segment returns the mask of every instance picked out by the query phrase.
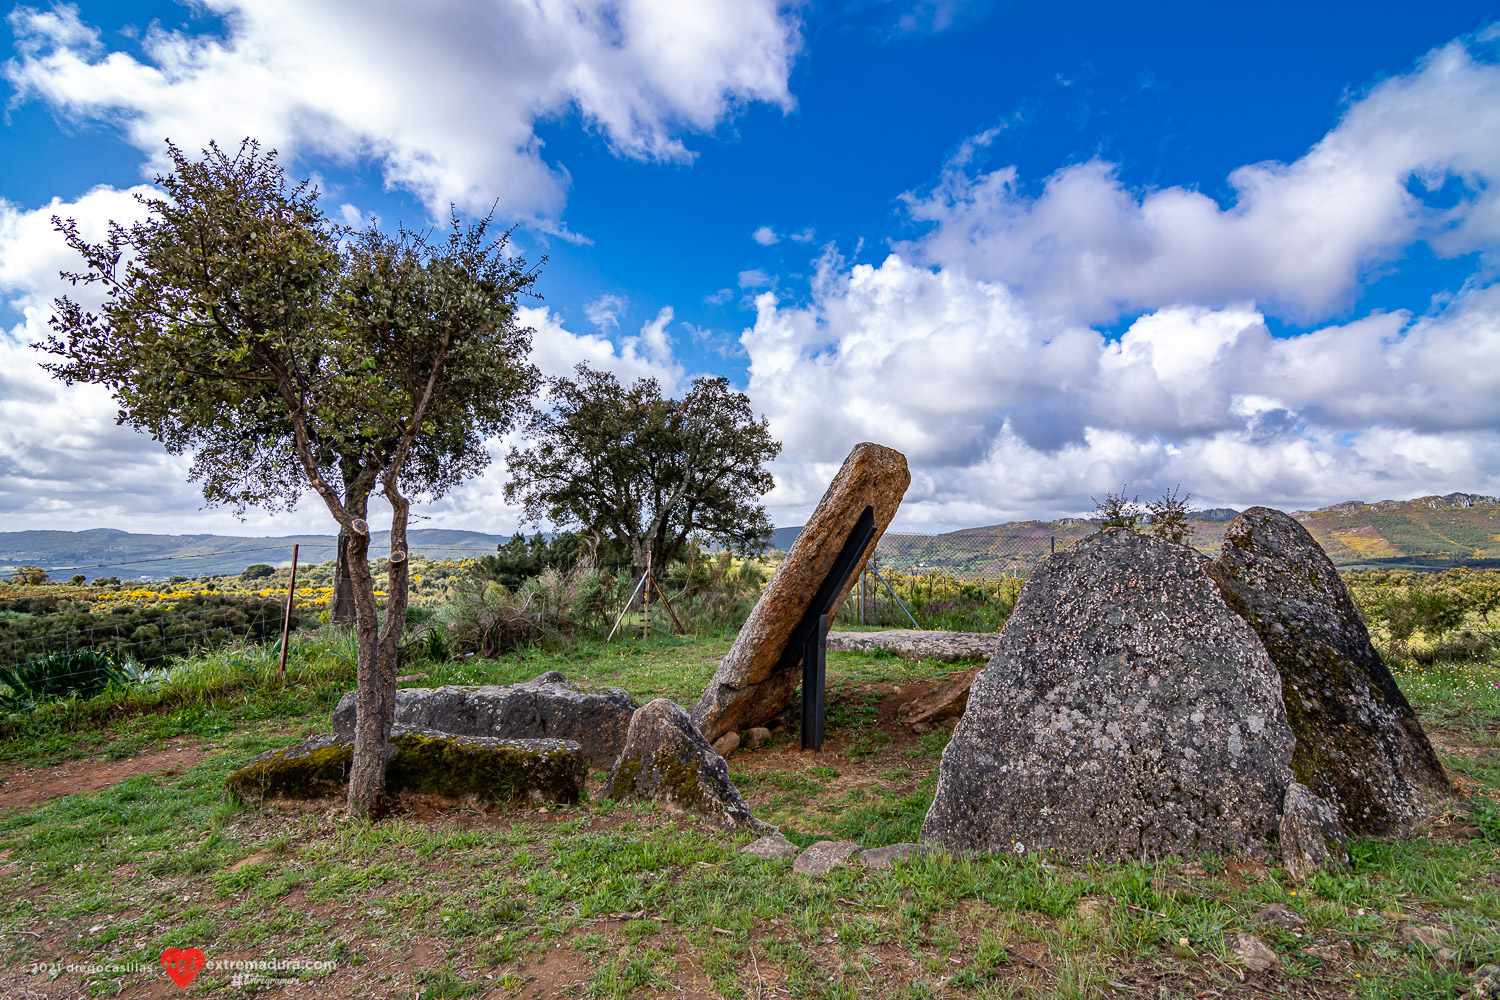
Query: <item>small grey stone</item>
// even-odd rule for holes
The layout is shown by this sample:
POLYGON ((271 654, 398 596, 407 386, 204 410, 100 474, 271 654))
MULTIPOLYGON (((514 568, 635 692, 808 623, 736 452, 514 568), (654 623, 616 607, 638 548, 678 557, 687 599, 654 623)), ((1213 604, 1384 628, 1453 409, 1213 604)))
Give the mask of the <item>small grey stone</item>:
POLYGON ((820 841, 810 846, 798 856, 793 866, 793 872, 817 876, 825 875, 842 864, 858 863, 860 851, 858 845, 850 842, 820 841))
POLYGON ((1237 931, 1235 937, 1233 955, 1249 970, 1256 973, 1262 973, 1279 964, 1279 957, 1268 944, 1255 936, 1243 931, 1237 931))
POLYGON ((723 735, 713 743, 713 748, 716 753, 726 758, 741 746, 741 740, 738 733, 731 731, 723 735))
POLYGON ((1252 922, 1261 926, 1276 927, 1288 930, 1298 930, 1306 925, 1306 920, 1301 914, 1287 906, 1277 903, 1272 903, 1258 911, 1251 918, 1252 922))
POLYGON ((769 728, 760 726, 750 728, 747 734, 747 741, 750 747, 756 747, 761 745, 768 741, 771 737, 771 732, 769 728))
POLYGON ((1322 865, 1344 866, 1348 864, 1347 836, 1343 831, 1337 811, 1331 803, 1315 795, 1306 786, 1293 781, 1287 788, 1279 830, 1279 848, 1283 864, 1289 876, 1298 881, 1305 881, 1322 865))
POLYGON ((1486 964, 1477 968, 1471 976, 1466 995, 1469 1000, 1500 1000, 1500 966, 1492 964, 1486 964))
POLYGON ((606 798, 656 801, 670 809, 694 813, 722 828, 732 830, 746 829, 762 833, 774 832, 776 828, 754 817, 729 775, 726 762, 703 737, 682 707, 662 697, 637 710, 630 721, 624 747, 601 794, 606 798))
POLYGON ((762 858, 773 859, 793 859, 798 855, 799 849, 779 832, 755 840, 741 849, 740 853, 762 858))
POLYGON ((884 869, 892 867, 896 862, 905 858, 926 854, 932 850, 929 846, 916 843, 900 843, 886 846, 868 849, 861 852, 860 859, 865 867, 873 869, 884 869))
POLYGON ((890 629, 876 632, 830 632, 827 637, 827 650, 832 651, 869 653, 879 649, 907 659, 927 659, 945 662, 956 662, 966 660, 988 661, 993 654, 999 636, 997 632, 975 633, 918 630, 912 629, 890 629))

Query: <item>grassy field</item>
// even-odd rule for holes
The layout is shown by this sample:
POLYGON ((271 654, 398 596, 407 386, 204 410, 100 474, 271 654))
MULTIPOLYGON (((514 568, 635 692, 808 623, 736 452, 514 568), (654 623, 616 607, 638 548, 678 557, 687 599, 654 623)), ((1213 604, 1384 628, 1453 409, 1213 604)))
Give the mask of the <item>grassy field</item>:
MULTIPOLYGON (((748 841, 657 810, 594 799, 574 807, 441 810, 415 799, 378 825, 351 820, 335 807, 253 810, 232 805, 221 792, 226 774, 256 753, 321 729, 353 673, 348 641, 312 635, 294 647, 284 683, 269 650, 230 647, 177 669, 162 688, 48 707, 0 724, 0 996, 553 997, 1266 997, 1451 997, 1476 964, 1500 961, 1500 670, 1493 664, 1413 667, 1399 675, 1466 799, 1416 840, 1355 842, 1352 866, 1295 886, 1274 864, 1205 855, 1152 864, 1064 866, 1035 857, 915 858, 887 871, 843 869, 820 881, 736 853, 748 841), (202 949, 210 963, 281 962, 280 969, 205 968, 184 990, 163 974, 159 957, 166 948, 202 949), (1250 973, 1233 954, 1239 931, 1258 934, 1279 956, 1272 971, 1250 973), (1255 927, 1254 914, 1277 902, 1306 918, 1298 931, 1255 927), (1412 932, 1437 927, 1447 958, 1412 932)), ((932 795, 947 729, 917 736, 892 722, 894 704, 955 667, 883 656, 830 654, 829 740, 823 753, 803 754, 789 725, 765 745, 730 756, 731 774, 756 811, 798 843, 847 838, 867 847, 915 839, 932 795)), ((576 679, 623 686, 640 702, 663 695, 691 705, 731 642, 727 636, 585 644, 568 651, 409 667, 431 683, 515 682, 555 668, 576 679)))

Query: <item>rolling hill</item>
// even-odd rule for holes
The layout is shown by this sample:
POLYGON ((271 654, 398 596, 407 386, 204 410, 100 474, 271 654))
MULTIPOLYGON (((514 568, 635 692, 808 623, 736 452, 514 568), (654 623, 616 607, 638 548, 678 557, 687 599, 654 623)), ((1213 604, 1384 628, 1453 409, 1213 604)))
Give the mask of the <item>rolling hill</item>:
MULTIPOLYGON (((1457 493, 1399 501, 1347 501, 1312 511, 1292 511, 1336 563, 1342 569, 1383 568, 1440 569, 1461 565, 1500 569, 1500 498, 1457 493)), ((1056 547, 1065 547, 1096 529, 1093 520, 1065 517, 1057 520, 1009 522, 933 535, 891 532, 881 538, 879 553, 882 563, 896 570, 943 569, 964 575, 993 576, 1014 572, 1025 573, 1056 547)), ((1192 518, 1194 547, 1210 555, 1217 554, 1225 530, 1238 511, 1222 508, 1198 512, 1192 518)), ((787 549, 801 528, 778 528, 773 545, 787 549)))

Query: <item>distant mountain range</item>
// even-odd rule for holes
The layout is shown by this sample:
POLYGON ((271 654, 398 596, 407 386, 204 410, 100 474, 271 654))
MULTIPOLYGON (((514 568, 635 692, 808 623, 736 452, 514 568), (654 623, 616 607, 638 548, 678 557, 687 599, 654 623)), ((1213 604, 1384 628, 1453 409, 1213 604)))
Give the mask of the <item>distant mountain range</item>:
MULTIPOLYGON (((1341 569, 1382 568, 1439 569, 1460 565, 1500 569, 1500 498, 1459 493, 1400 501, 1346 501, 1313 511, 1292 511, 1341 569)), ((1052 551, 1071 544, 1096 529, 1094 520, 1066 517, 1058 520, 1009 522, 933 535, 887 532, 879 543, 880 562, 896 570, 945 569, 956 573, 989 576, 1009 572, 1024 572, 1052 551)), ((1192 516, 1194 547, 1210 555, 1217 554, 1226 527, 1239 512, 1226 507, 1201 511, 1192 516)), ((785 551, 801 531, 801 527, 777 528, 772 545, 785 551)))
MULTIPOLYGON (((293 544, 300 545, 299 560, 304 566, 334 559, 337 539, 332 534, 271 537, 139 534, 109 529, 0 532, 0 577, 25 564, 42 566, 57 580, 82 572, 90 580, 99 576, 152 580, 238 573, 252 563, 289 565, 293 544)), ((1403 501, 1347 501, 1309 512, 1293 511, 1340 568, 1442 568, 1458 565, 1500 568, 1500 498, 1455 493, 1403 501)), ((1065 518, 1055 520, 1011 522, 932 535, 893 532, 881 537, 880 561, 893 569, 939 569, 985 576, 1027 570, 1056 547, 1065 547, 1096 529, 1089 519, 1065 518)), ((408 533, 411 551, 434 558, 471 558, 492 553, 511 536, 449 529, 415 529, 408 533)), ((1192 544, 1204 553, 1215 554, 1236 511, 1222 507, 1194 514, 1192 544)), ((802 529, 786 527, 774 530, 772 547, 786 551, 802 529)), ((389 547, 388 531, 374 534, 371 552, 382 553, 389 547)))
MULTIPOLYGON (((336 536, 311 534, 273 537, 230 536, 206 534, 183 535, 139 534, 110 529, 94 529, 82 531, 32 530, 0 533, 0 575, 5 575, 20 565, 37 565, 47 569, 54 579, 63 579, 80 572, 90 580, 100 576, 116 576, 122 579, 159 580, 178 575, 190 577, 237 573, 255 562, 279 566, 290 565, 293 545, 300 545, 298 560, 304 566, 336 558, 336 536)), ((434 558, 468 558, 495 553, 497 545, 509 540, 509 536, 445 529, 413 529, 407 534, 410 550, 434 558)), ((383 554, 389 550, 389 532, 377 532, 372 535, 371 554, 383 554)))

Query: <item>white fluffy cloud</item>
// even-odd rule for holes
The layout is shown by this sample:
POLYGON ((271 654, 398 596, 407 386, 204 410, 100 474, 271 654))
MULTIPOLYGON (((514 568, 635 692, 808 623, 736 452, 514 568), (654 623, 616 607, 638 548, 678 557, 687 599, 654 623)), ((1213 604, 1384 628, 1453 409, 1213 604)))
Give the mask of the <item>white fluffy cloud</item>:
MULTIPOLYGON (((1493 253, 1500 235, 1500 66, 1479 62, 1457 41, 1429 54, 1411 74, 1386 79, 1350 106, 1337 126, 1295 162, 1246 164, 1229 175, 1235 201, 1224 209, 1202 192, 1177 186, 1138 194, 1123 186, 1113 165, 1096 160, 1064 168, 1049 176, 1039 197, 1027 197, 1015 167, 971 173, 974 144, 966 144, 933 192, 905 197, 913 217, 936 224, 929 236, 901 249, 915 259, 1007 284, 1037 311, 1082 322, 1110 321, 1120 314, 1189 302, 1218 307, 1249 299, 1301 320, 1317 320, 1346 305, 1371 268, 1396 260, 1415 240, 1427 240, 1439 254, 1493 253), (1440 209, 1420 195, 1448 182, 1463 190, 1456 205, 1440 209)), ((977 138, 980 148, 994 138, 993 132, 977 138)))
MULTIPOLYGON (((147 436, 115 424, 117 406, 106 390, 95 386, 61 384, 40 366, 49 358, 29 345, 47 337, 52 299, 64 293, 92 305, 87 286, 72 287, 57 276, 78 263, 51 227, 51 217, 76 218, 87 239, 102 239, 109 219, 128 223, 139 216, 133 192, 97 188, 71 204, 59 201, 28 211, 0 200, 0 300, 20 314, 20 321, 0 335, 0 517, 9 531, 30 528, 78 529, 105 526, 133 530, 173 532, 278 533, 331 530, 329 516, 315 498, 307 498, 294 513, 272 516, 250 510, 242 523, 225 510, 204 510, 200 491, 188 478, 189 459, 171 456, 147 436)), ((534 329, 532 359, 546 375, 568 375, 580 361, 612 372, 625 381, 654 376, 670 394, 684 381, 684 371, 673 352, 671 308, 663 309, 634 335, 617 337, 571 331, 545 307, 522 307, 518 312, 519 322, 534 329)), ((507 531, 517 528, 519 512, 503 504, 504 452, 517 441, 514 437, 489 444, 494 462, 486 474, 421 513, 437 525, 507 531)))
POLYGON ((100 31, 80 21, 76 7, 18 8, 10 17, 19 55, 4 68, 19 97, 39 97, 68 117, 113 121, 159 167, 166 136, 192 151, 212 140, 231 145, 250 134, 285 153, 378 160, 388 184, 416 193, 438 215, 452 202, 467 210, 487 210, 498 194, 502 216, 556 219, 569 184, 565 168, 547 162, 532 127, 539 118, 579 113, 621 156, 680 161, 692 157, 679 134, 709 131, 743 104, 760 101, 791 109, 787 78, 800 43, 799 24, 772 0, 702 0, 686 6, 665 0, 507 0, 483 5, 281 0, 203 0, 227 25, 223 36, 191 35, 152 26, 142 40, 143 58, 105 48, 100 31))
POLYGON ((1292 337, 1273 337, 1254 306, 1170 306, 1142 315, 1118 339, 1034 312, 1013 290, 948 269, 929 270, 892 255, 881 264, 846 267, 825 256, 812 301, 801 306, 780 306, 770 292, 758 297, 756 324, 741 336, 750 360, 749 391, 786 445, 771 503, 788 524, 811 505, 852 444, 873 439, 905 452, 916 475, 902 512, 907 523, 955 526, 1089 509, 1088 497, 1128 482, 1144 494, 1180 483, 1209 504, 1328 502, 1361 495, 1374 499, 1456 489, 1500 491, 1500 287, 1472 289, 1429 318, 1386 313, 1292 337))

